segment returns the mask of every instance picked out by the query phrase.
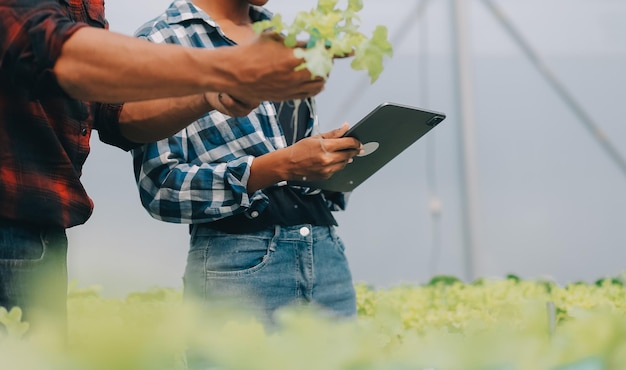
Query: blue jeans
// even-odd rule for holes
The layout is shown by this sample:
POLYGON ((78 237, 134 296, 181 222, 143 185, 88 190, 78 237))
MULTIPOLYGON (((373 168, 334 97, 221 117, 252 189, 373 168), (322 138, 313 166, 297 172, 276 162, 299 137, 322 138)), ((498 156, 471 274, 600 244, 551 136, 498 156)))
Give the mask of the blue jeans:
POLYGON ((311 304, 334 316, 343 317, 356 317, 356 299, 351 273, 344 252, 344 244, 336 233, 334 227, 303 225, 285 227, 277 226, 262 232, 243 234, 229 234, 201 225, 195 225, 192 231, 190 247, 184 278, 186 298, 200 299, 204 304, 215 307, 232 305, 254 315, 263 323, 273 323, 272 314, 281 307, 299 304, 311 304))
POLYGON ((20 307, 23 312, 23 321, 28 321, 31 326, 30 332, 40 324, 45 324, 47 328, 58 330, 61 335, 65 336, 67 315, 67 237, 64 229, 41 227, 0 220, 0 306, 4 307, 9 310, 14 307, 20 307))

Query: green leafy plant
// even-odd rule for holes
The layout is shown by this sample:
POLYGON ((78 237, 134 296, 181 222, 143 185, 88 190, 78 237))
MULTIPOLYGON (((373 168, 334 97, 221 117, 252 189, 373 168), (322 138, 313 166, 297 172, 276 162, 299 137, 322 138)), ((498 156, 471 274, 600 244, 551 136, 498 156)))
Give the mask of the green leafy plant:
POLYGON ((356 285, 359 318, 338 321, 313 307, 286 307, 277 313, 277 327, 269 330, 254 319, 231 310, 184 304, 180 289, 154 288, 144 292, 132 292, 124 298, 102 298, 97 286, 78 288, 74 282, 70 287, 68 305, 69 332, 66 345, 60 345, 39 330, 30 333, 18 308, 8 311, 0 309, 0 370, 186 370, 191 368, 235 370, 320 370, 405 370, 409 369, 466 370, 508 369, 523 370, 623 370, 626 363, 626 288, 607 279, 605 284, 581 283, 564 286, 554 284, 548 292, 545 281, 483 278, 480 284, 468 284, 444 274, 435 284, 402 285, 380 289, 364 284, 356 285), (550 331, 546 302, 554 302, 557 318, 554 330, 550 331))
MULTIPOLYGON (((5 332, 6 337, 10 339, 21 339, 28 330, 29 324, 22 321, 22 312, 19 307, 15 307, 8 311, 3 307, 0 307, 0 326, 4 327, 3 332, 5 332)), ((0 332, 0 339, 2 339, 2 336, 0 332)))
POLYGON ((387 38, 387 27, 380 25, 376 26, 371 38, 359 31, 360 21, 358 13, 363 7, 363 0, 349 0, 345 9, 341 9, 337 7, 339 0, 319 0, 317 7, 307 12, 300 11, 290 25, 284 23, 281 15, 277 14, 273 19, 256 22, 253 26, 256 32, 271 31, 284 35, 285 45, 293 48, 296 56, 306 61, 296 69, 307 68, 313 75, 327 78, 333 66, 333 58, 338 57, 354 56, 351 65, 354 70, 367 70, 372 83, 376 81, 383 70, 383 60, 385 56, 392 57, 393 49, 387 38), (297 48, 300 38, 307 39, 305 48, 297 48))

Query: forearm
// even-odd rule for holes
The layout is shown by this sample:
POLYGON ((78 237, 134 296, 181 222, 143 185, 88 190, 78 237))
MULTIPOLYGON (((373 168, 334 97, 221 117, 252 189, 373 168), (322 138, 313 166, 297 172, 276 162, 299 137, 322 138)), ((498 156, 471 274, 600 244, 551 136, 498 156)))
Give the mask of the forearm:
POLYGON ((156 141, 173 135, 182 129, 203 116, 207 112, 215 108, 208 103, 203 94, 196 94, 196 95, 174 98, 168 98, 128 103, 124 104, 119 121, 121 133, 129 140, 139 143, 146 143, 156 141))
POLYGON ((249 101, 302 99, 319 93, 324 85, 323 79, 313 79, 307 70, 294 71, 302 60, 294 56, 293 50, 288 48, 273 36, 263 35, 253 42, 236 46, 211 49, 192 48, 169 44, 157 44, 99 29, 84 27, 74 33, 63 45, 60 57, 56 60, 54 72, 60 85, 70 96, 83 100, 115 103, 192 95, 210 91, 227 93, 234 98, 249 101))
POLYGON ((247 190, 249 194, 268 187, 281 181, 290 180, 289 176, 289 159, 285 156, 290 149, 289 147, 265 154, 254 159, 250 169, 250 175, 247 184, 247 190))
POLYGON ((342 169, 352 161, 352 157, 362 152, 361 144, 357 139, 349 137, 342 137, 349 128, 348 124, 344 124, 341 128, 318 135, 305 138, 288 147, 271 152, 254 159, 251 166, 247 187, 248 194, 282 181, 297 180, 310 181, 330 178, 334 173, 342 169))
POLYGON ((174 96, 192 95, 211 90, 218 91, 228 85, 224 77, 228 75, 219 68, 220 64, 228 64, 226 53, 215 50, 205 55, 209 51, 181 47, 173 45, 157 45, 146 41, 99 29, 86 27, 79 30, 64 43, 61 55, 55 64, 54 71, 61 86, 69 95, 82 100, 106 102, 122 102, 146 100, 174 96), (205 56, 212 59, 212 63, 202 63, 199 59, 205 56))

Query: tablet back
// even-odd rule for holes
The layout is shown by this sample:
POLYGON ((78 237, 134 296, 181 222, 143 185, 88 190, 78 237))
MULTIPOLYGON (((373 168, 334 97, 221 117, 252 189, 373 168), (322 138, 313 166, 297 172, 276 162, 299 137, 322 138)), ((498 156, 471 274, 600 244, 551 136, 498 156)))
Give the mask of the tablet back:
POLYGON ((446 115, 442 113, 394 103, 387 102, 380 105, 351 128, 345 135, 357 138, 364 145, 365 154, 354 157, 354 161, 328 179, 319 181, 291 181, 290 184, 298 185, 332 191, 348 192, 353 190, 416 141, 445 119, 446 115))

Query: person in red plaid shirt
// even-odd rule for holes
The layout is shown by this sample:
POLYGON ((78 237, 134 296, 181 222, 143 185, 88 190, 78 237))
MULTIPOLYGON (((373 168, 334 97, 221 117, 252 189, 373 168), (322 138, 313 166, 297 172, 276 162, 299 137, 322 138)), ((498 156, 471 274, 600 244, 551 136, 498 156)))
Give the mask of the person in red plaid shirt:
POLYGON ((104 0, 0 0, 0 165, 0 306, 9 309, 15 306, 23 308, 25 320, 32 322, 51 315, 61 331, 65 331, 67 281, 67 246, 66 229, 86 222, 92 212, 93 204, 80 181, 81 170, 89 151, 89 142, 92 129, 97 129, 100 140, 125 150, 172 135, 210 110, 216 109, 228 115, 245 116, 263 100, 301 99, 318 93, 324 88, 324 80, 312 78, 307 70, 293 71, 301 62, 276 36, 261 35, 252 42, 235 47, 212 49, 194 49, 173 45, 157 44, 110 32, 104 14, 104 0))

